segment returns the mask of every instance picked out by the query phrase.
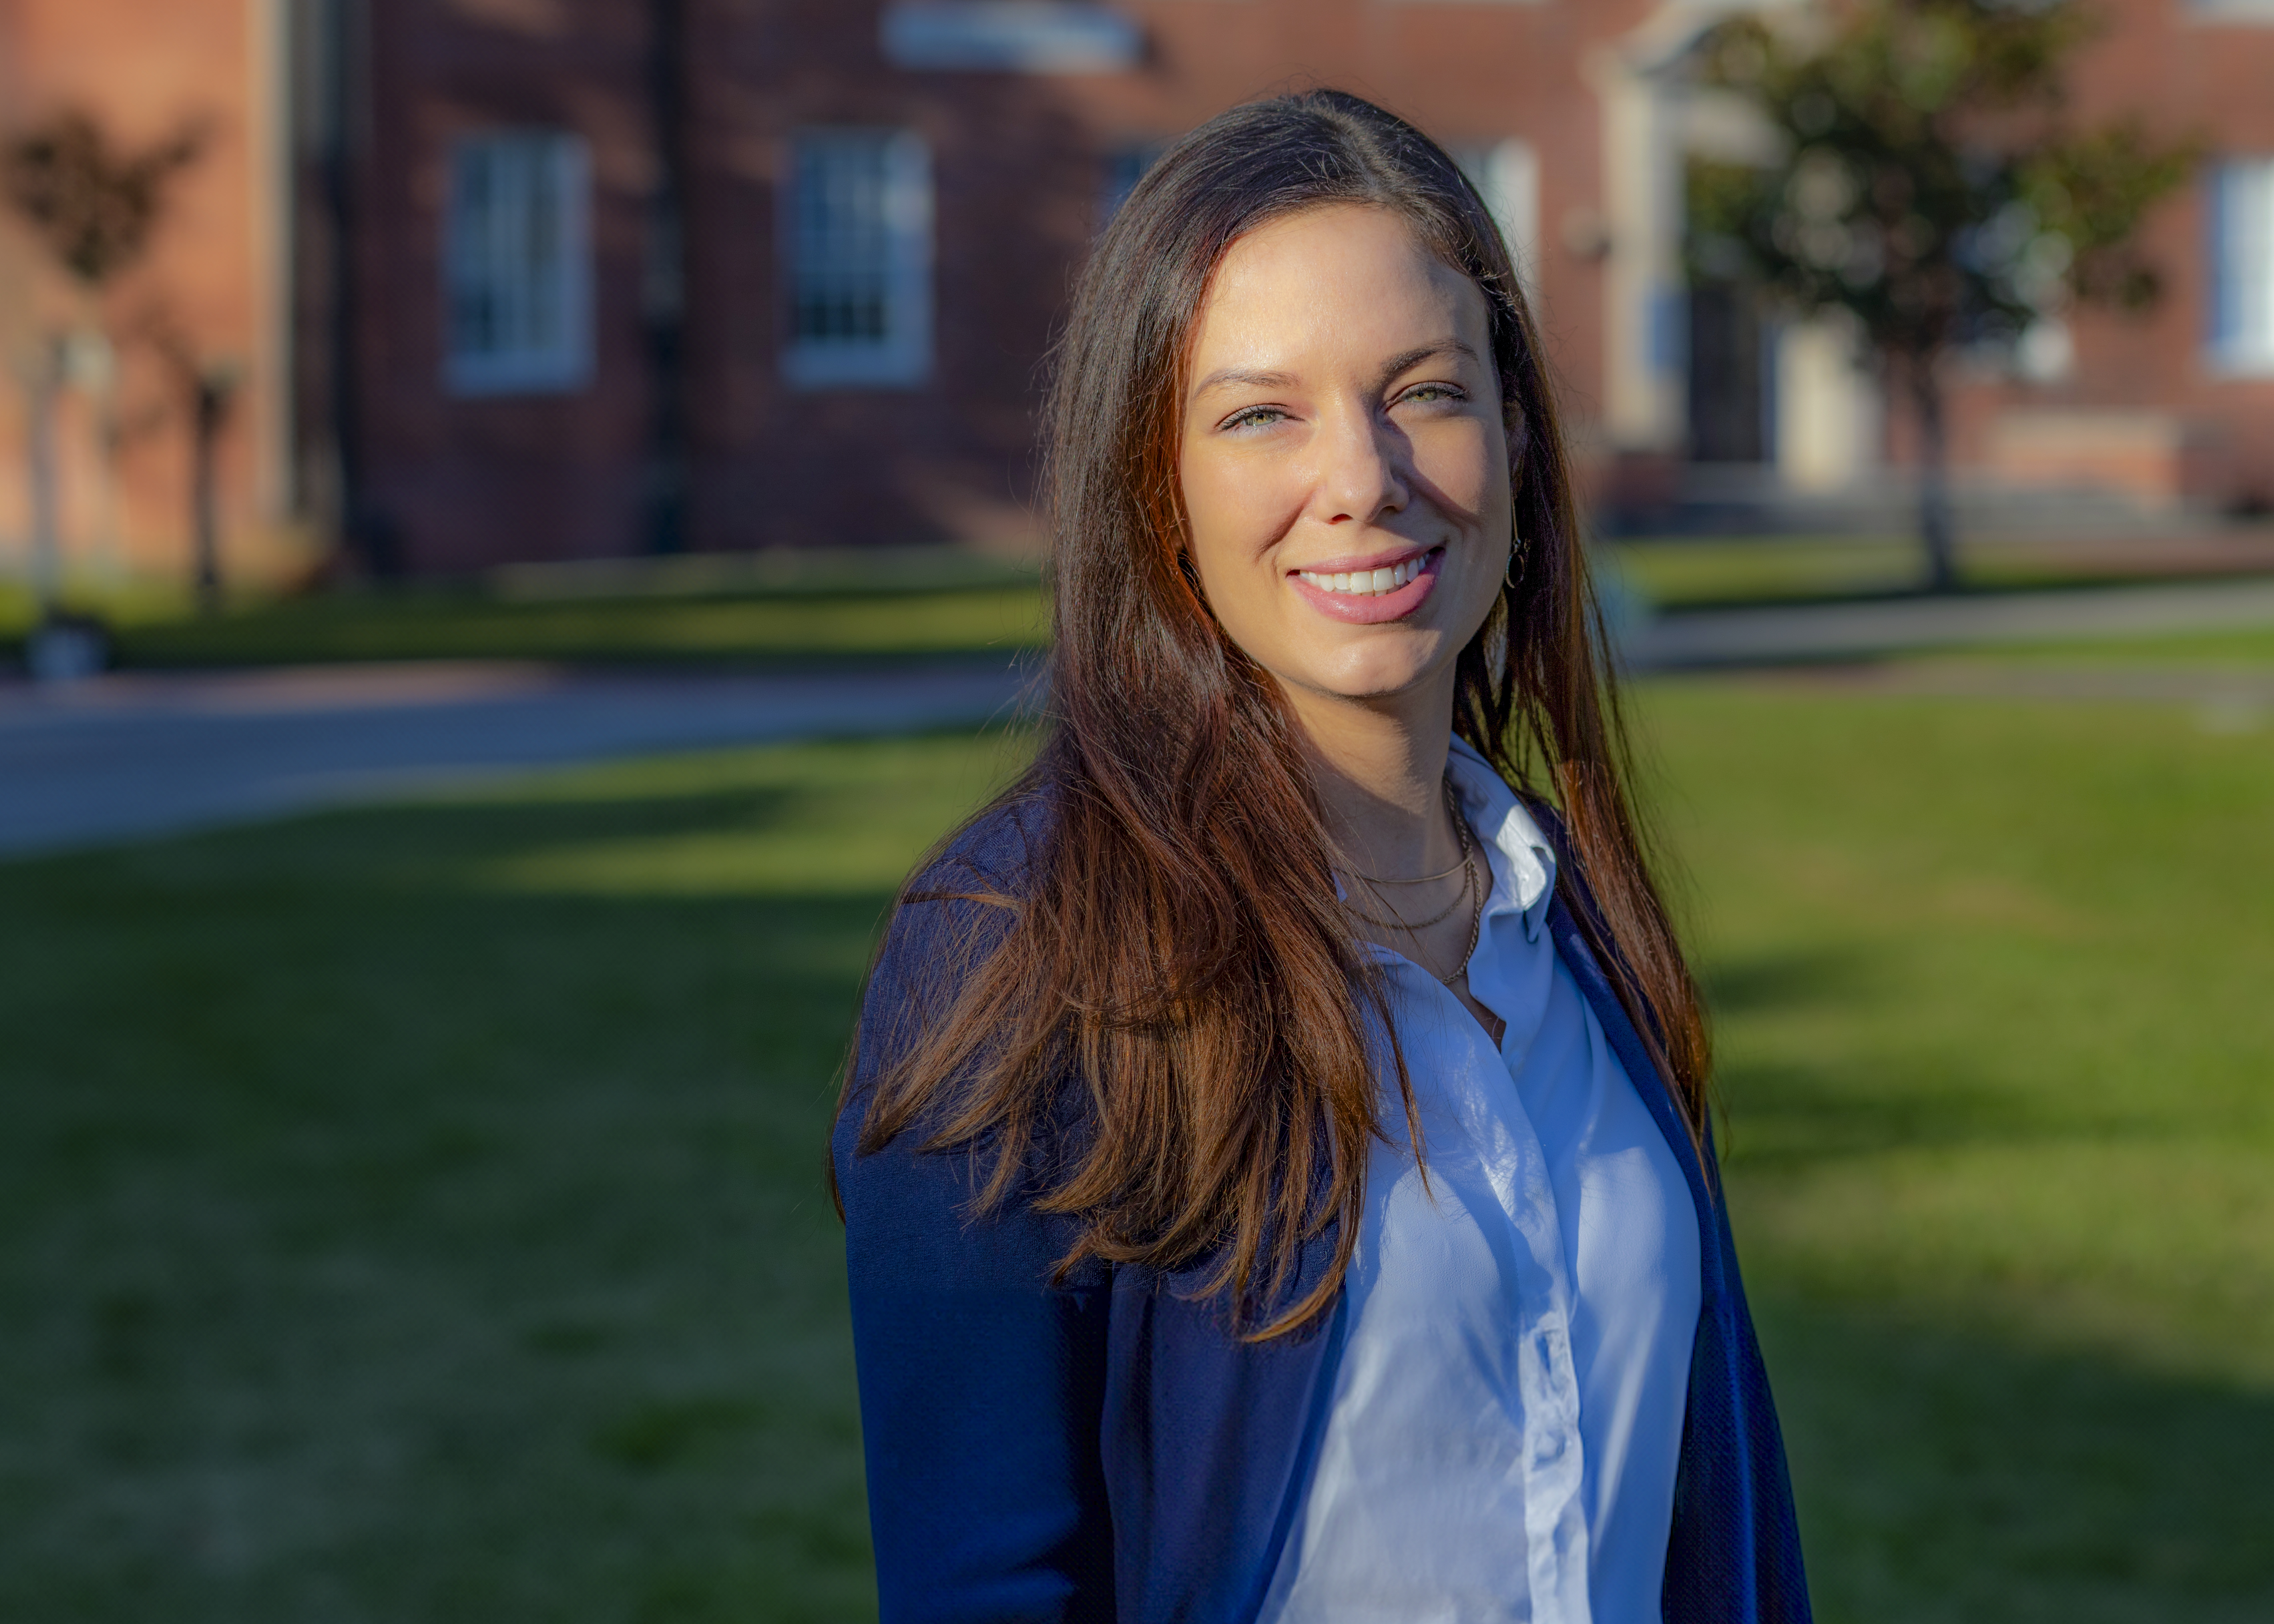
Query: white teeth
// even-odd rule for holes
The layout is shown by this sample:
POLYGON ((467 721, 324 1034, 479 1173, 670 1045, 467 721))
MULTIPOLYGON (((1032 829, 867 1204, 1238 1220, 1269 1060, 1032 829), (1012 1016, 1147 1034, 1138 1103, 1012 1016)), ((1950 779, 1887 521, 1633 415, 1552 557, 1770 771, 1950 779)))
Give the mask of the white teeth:
POLYGON ((1421 573, 1426 555, 1411 558, 1396 566, 1370 571, 1329 574, 1306 571, 1300 573, 1303 580, 1323 590, 1352 595, 1377 595, 1391 591, 1412 582, 1421 573))

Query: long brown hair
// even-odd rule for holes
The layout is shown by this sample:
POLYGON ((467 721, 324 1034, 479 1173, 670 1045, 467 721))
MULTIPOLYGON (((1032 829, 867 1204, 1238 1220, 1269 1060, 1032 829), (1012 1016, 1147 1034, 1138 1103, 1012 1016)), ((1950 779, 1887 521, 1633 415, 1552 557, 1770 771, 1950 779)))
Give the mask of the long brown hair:
MULTIPOLYGON (((1524 291, 1490 214, 1445 151, 1405 122, 1352 95, 1320 90, 1237 107, 1180 139, 1133 191, 1081 276, 1058 356, 1046 434, 1054 622, 1045 741, 1029 771, 975 823, 1013 810, 1041 831, 1028 873, 1005 888, 930 863, 901 897, 903 907, 953 897, 986 905, 996 928, 928 969, 940 1002, 868 1086, 857 1147, 868 1154, 922 1123, 929 1149, 964 1148, 992 1157, 981 1208, 1021 1195, 1076 1221, 1080 1238, 1062 1267, 1089 1259, 1165 1269, 1204 1266, 1205 1291, 1229 1291, 1249 1335, 1271 1336, 1306 1324, 1335 1298, 1359 1224, 1369 1141, 1380 1133, 1379 1039, 1389 1030, 1385 992, 1337 901, 1320 807, 1290 711, 1273 680, 1230 641, 1207 608, 1186 551, 1177 457, 1187 347, 1213 273, 1231 244, 1265 222, 1315 207, 1352 203, 1389 209, 1485 293, 1511 442, 1519 565, 1480 632, 1457 656, 1455 730, 1534 801, 1553 798, 1595 907, 1577 910, 1701 1144, 1708 1056, 1698 998, 1647 865, 1625 786, 1624 751, 1572 505, 1567 458, 1524 291), (1339 1224, 1332 1267, 1306 1283, 1297 1265, 1306 1243, 1339 1224), (1036 1152, 1057 1171, 1035 1189, 1036 1152)), ((1413 1100, 1392 1035, 1389 1049, 1409 1117, 1413 1100)))

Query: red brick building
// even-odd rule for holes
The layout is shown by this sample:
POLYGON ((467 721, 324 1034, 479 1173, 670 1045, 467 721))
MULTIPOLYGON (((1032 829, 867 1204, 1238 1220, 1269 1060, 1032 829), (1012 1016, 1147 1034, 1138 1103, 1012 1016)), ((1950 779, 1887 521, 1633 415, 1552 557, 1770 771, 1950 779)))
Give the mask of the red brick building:
MULTIPOLYGON (((255 358, 225 464, 232 529, 248 534, 304 518, 380 567, 453 573, 513 559, 1018 536, 1025 528, 1040 370, 1073 274, 1105 213, 1159 145, 1231 102, 1297 84, 1342 85, 1400 109, 1457 149, 1504 220, 1538 295, 1581 443, 1613 501, 1697 454, 1755 467, 1764 486, 1831 490, 1865 485, 1890 441, 1871 388, 1824 331, 1775 333, 1739 367, 1710 321, 1695 330, 1679 272, 1683 155, 1726 138, 1724 112, 1688 87, 1687 49, 1731 4, 1698 0, 0 0, 7 116, 82 92, 147 123, 164 98, 117 88, 117 64, 155 52, 176 102, 193 91, 230 113, 240 145, 200 183, 228 192, 171 231, 156 274, 235 289, 209 319, 255 358)), ((2274 492, 2274 0, 2103 0, 2112 27, 2078 66, 2080 113, 2141 112, 2163 129, 2207 136, 2212 161, 2149 229, 2170 293, 2145 320, 2082 313, 2032 350, 2033 378, 1974 363, 1960 404, 1959 457, 1982 478, 2113 485, 2139 500, 2230 505, 2274 492)))
POLYGON ((296 526, 311 504, 295 477, 302 430, 291 388, 297 367, 292 315, 294 86, 282 0, 0 0, 0 136, 11 139, 72 111, 91 117, 119 151, 135 154, 196 131, 197 156, 172 177, 147 255, 97 292, 77 287, 27 224, 0 207, 0 573, 19 572, 26 560, 32 500, 27 476, 28 401, 43 373, 58 385, 51 431, 57 514, 67 564, 79 575, 131 568, 177 570, 188 548, 192 470, 186 372, 206 372, 234 383, 216 462, 222 517, 234 555, 274 566, 309 549, 296 526))
POLYGON ((1636 0, 1539 5, 1169 0, 1111 8, 1068 4, 889 5, 847 0, 398 0, 370 15, 361 45, 365 116, 350 229, 358 284, 355 484, 367 534, 418 568, 456 569, 533 553, 577 557, 676 542, 701 549, 1012 536, 1026 527, 1040 367, 1073 275, 1113 198, 1162 143, 1231 103, 1292 83, 1334 82, 1377 96, 1479 156, 1536 267, 1581 401, 1601 395, 1602 262, 1539 247, 1539 221, 1598 211, 1602 118, 1582 60, 1646 9, 1636 0), (451 376, 452 328, 452 234, 469 235, 474 166, 521 164, 523 190, 581 184, 584 200, 547 212, 590 273, 554 298, 590 328, 551 372, 489 387, 451 376))
POLYGON ((2164 133, 2202 139, 2207 159, 2196 180, 2149 219, 2142 243, 2162 274, 2164 297, 2144 319, 2088 308, 2070 318, 2070 340, 2039 380, 1982 378, 1962 397, 1961 444, 1977 466, 2014 483, 2102 483, 2156 504, 2184 500, 2215 508, 2274 508, 2274 4, 2267 0, 2124 0, 2103 5, 2107 31, 2079 58, 2071 89, 2082 117, 2140 112, 2164 133))

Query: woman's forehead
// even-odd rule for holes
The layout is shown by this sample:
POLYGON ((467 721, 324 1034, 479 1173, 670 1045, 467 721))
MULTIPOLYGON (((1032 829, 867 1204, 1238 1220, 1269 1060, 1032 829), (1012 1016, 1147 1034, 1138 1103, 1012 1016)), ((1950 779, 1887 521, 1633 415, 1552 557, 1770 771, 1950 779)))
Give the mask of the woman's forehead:
POLYGON ((1482 358, 1489 354, 1489 311, 1481 289, 1427 248, 1410 222, 1390 210, 1361 205, 1333 205, 1274 220, 1240 237, 1226 251, 1197 315, 1191 353, 1193 388, 1196 394, 1225 371, 1269 373, 1299 362, 1377 351, 1385 356, 1451 343, 1482 358))

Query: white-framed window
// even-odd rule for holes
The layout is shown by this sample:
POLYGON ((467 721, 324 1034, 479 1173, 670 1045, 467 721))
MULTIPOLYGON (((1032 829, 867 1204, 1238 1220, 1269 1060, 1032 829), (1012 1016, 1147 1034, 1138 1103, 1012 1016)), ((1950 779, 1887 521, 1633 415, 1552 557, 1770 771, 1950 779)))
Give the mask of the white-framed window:
POLYGON ((1065 0, 896 0, 879 13, 880 44, 885 59, 897 68, 919 71, 957 71, 1048 74, 1122 72, 1136 68, 1143 58, 1144 39, 1138 24, 1111 6, 1065 0))
POLYGON ((1449 149, 1453 157, 1474 185, 1502 233, 1527 294, 1536 297, 1540 194, 1540 165, 1537 149, 1525 140, 1512 138, 1493 142, 1465 144, 1449 149))
POLYGON ((515 130, 463 136, 450 147, 444 232, 444 379, 449 391, 461 395, 568 392, 589 382, 592 350, 588 154, 583 139, 563 132, 515 130))
POLYGON ((784 375, 794 387, 915 387, 927 380, 931 367, 933 190, 928 149, 921 137, 908 131, 816 127, 794 133, 784 238, 789 294, 788 341, 783 355, 784 375))
POLYGON ((2263 26, 2274 25, 2274 0, 2189 0, 2188 9, 2197 21, 2215 24, 2226 23, 2263 26))
POLYGON ((2211 252, 2209 257, 2212 279, 2210 348, 2212 363, 2221 371, 2248 373, 2274 373, 2274 156, 2223 162, 2210 171, 2211 252))

